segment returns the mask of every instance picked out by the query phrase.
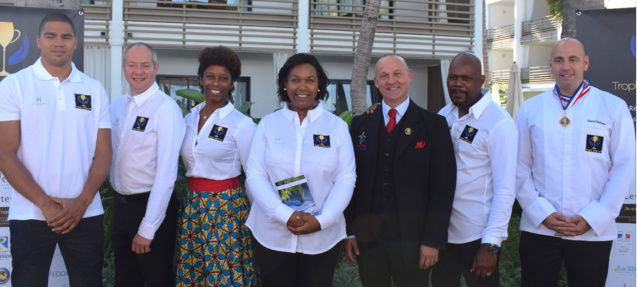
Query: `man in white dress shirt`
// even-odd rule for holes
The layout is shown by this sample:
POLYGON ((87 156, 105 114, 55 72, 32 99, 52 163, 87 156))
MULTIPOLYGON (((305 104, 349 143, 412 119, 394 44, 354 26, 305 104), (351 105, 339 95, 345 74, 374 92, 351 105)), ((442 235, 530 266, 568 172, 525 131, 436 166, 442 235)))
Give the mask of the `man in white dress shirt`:
POLYGON ((566 268, 569 286, 605 286, 612 240, 617 236, 615 221, 635 174, 635 138, 634 123, 625 102, 619 98, 589 85, 583 76, 588 67, 589 59, 581 42, 572 38, 564 38, 553 46, 549 62, 556 84, 554 88, 526 101, 517 115, 516 122, 519 133, 519 149, 516 186, 516 196, 523 210, 521 221, 520 255, 522 267, 522 286, 558 286, 559 274, 563 263, 566 268))
POLYGON ((485 78, 481 72, 481 61, 472 53, 460 53, 451 60, 447 82, 447 86, 452 102, 441 110, 439 114, 446 117, 453 143, 457 167, 456 188, 450 222, 447 249, 441 251, 440 260, 432 272, 432 285, 445 287, 460 286, 460 275, 462 274, 468 286, 499 286, 498 262, 500 245, 507 237, 507 229, 515 196, 515 174, 517 154, 517 130, 513 121, 508 113, 492 100, 488 90, 480 90, 485 78))
POLYGON ((9 219, 11 237, 12 273, 12 286, 47 286, 49 271, 56 244, 60 247, 68 273, 70 286, 102 286, 103 246, 103 210, 98 190, 107 176, 112 154, 110 142, 111 130, 108 106, 108 96, 102 84, 79 71, 72 62, 72 57, 77 44, 73 23, 66 14, 52 13, 42 19, 36 41, 42 55, 34 64, 4 78, 0 84, 0 169, 14 189, 11 197, 9 219))
POLYGON ((115 286, 174 286, 173 261, 176 234, 177 202, 173 194, 174 183, 177 176, 179 151, 185 132, 185 126, 180 109, 174 100, 161 91, 154 80, 159 68, 156 53, 152 47, 144 43, 137 43, 128 47, 124 54, 123 68, 126 79, 130 86, 130 91, 113 102, 111 106, 111 117, 113 129, 112 143, 114 152, 111 169, 111 183, 116 192, 114 202, 112 239, 115 257, 115 286))

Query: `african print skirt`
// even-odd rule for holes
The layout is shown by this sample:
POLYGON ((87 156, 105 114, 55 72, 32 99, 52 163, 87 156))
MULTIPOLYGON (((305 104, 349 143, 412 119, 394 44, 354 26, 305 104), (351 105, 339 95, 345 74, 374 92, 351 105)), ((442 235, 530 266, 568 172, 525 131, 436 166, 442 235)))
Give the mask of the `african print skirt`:
POLYGON ((190 184, 180 206, 178 224, 178 248, 176 271, 176 286, 259 286, 255 268, 252 243, 249 234, 249 230, 245 225, 249 210, 248 200, 245 194, 238 185, 238 180, 233 179, 232 188, 216 192, 202 191, 193 190, 194 185, 190 184))

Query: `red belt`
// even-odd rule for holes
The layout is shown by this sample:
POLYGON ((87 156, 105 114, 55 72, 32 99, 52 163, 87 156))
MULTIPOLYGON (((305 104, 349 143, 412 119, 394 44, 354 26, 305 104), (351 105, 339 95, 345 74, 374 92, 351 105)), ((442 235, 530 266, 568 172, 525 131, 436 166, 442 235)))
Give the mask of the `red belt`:
POLYGON ((192 190, 206 192, 218 192, 235 188, 239 187, 240 185, 238 177, 233 178, 224 180, 214 180, 203 178, 189 177, 188 188, 192 190))

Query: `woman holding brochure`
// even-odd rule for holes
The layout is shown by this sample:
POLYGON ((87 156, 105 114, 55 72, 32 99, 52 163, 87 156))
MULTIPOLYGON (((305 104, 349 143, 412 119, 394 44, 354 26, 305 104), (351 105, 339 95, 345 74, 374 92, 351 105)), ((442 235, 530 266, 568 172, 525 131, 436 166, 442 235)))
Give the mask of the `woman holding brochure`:
POLYGON ((255 239, 255 257, 263 287, 276 286, 331 286, 334 269, 336 265, 340 248, 339 242, 346 237, 345 224, 343 213, 351 198, 356 178, 353 148, 347 125, 342 119, 326 111, 319 105, 319 101, 327 98, 328 77, 318 61, 313 55, 301 53, 291 56, 279 71, 277 82, 279 101, 285 104, 282 109, 264 117, 259 124, 254 136, 248 162, 246 185, 253 195, 253 204, 246 224, 251 230, 255 239))

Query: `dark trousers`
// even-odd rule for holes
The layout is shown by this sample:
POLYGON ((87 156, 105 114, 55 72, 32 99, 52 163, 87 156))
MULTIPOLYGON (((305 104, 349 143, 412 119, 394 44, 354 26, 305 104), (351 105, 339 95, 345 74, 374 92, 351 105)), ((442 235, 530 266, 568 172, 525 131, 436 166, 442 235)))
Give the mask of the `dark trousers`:
POLYGON ((440 250, 438 263, 434 265, 431 277, 431 282, 434 287, 461 287, 460 276, 462 274, 468 287, 495 287, 499 286, 499 263, 500 255, 498 252, 498 260, 494 271, 487 280, 475 280, 475 273, 469 272, 472 268, 475 256, 478 250, 481 246, 481 238, 474 241, 462 244, 447 244, 447 250, 440 250))
POLYGON ((329 250, 323 253, 313 255, 298 253, 291 253, 275 251, 267 248, 260 244, 257 240, 253 240, 255 249, 255 259, 258 269, 262 287, 327 287, 332 286, 334 272, 337 262, 341 244, 337 244, 329 250))
MULTIPOLYGON (((430 285, 428 280, 430 269, 424 270, 418 269, 418 263, 416 262, 411 266, 406 265, 400 241, 378 242, 370 246, 369 250, 360 250, 361 254, 357 258, 359 270, 362 286, 369 287, 383 287, 392 286, 399 287, 412 286, 425 287, 430 285)), ((414 250, 414 252, 420 252, 420 250, 414 250)))
POLYGON ((55 234, 45 221, 35 220, 10 220, 10 224, 12 264, 13 269, 11 279, 12 286, 44 287, 48 285, 49 272, 56 245, 60 248, 68 274, 70 286, 102 286, 102 276, 104 239, 103 224, 103 216, 101 215, 81 219, 76 227, 67 234, 55 234))
POLYGON ((522 271, 522 287, 532 287, 539 286, 547 287, 558 286, 562 264, 566 267, 569 286, 585 287, 590 286, 605 286, 607 275, 612 241, 583 241, 567 240, 557 237, 541 235, 522 231, 520 238, 520 255, 522 271))
POLYGON ((126 200, 119 196, 115 196, 113 208, 112 239, 115 258, 115 285, 124 287, 165 286, 175 286, 173 265, 176 235, 177 210, 178 204, 174 194, 170 200, 166 212, 166 217, 155 234, 150 246, 151 252, 139 255, 131 251, 132 241, 138 231, 141 222, 146 212, 147 198, 126 200))

